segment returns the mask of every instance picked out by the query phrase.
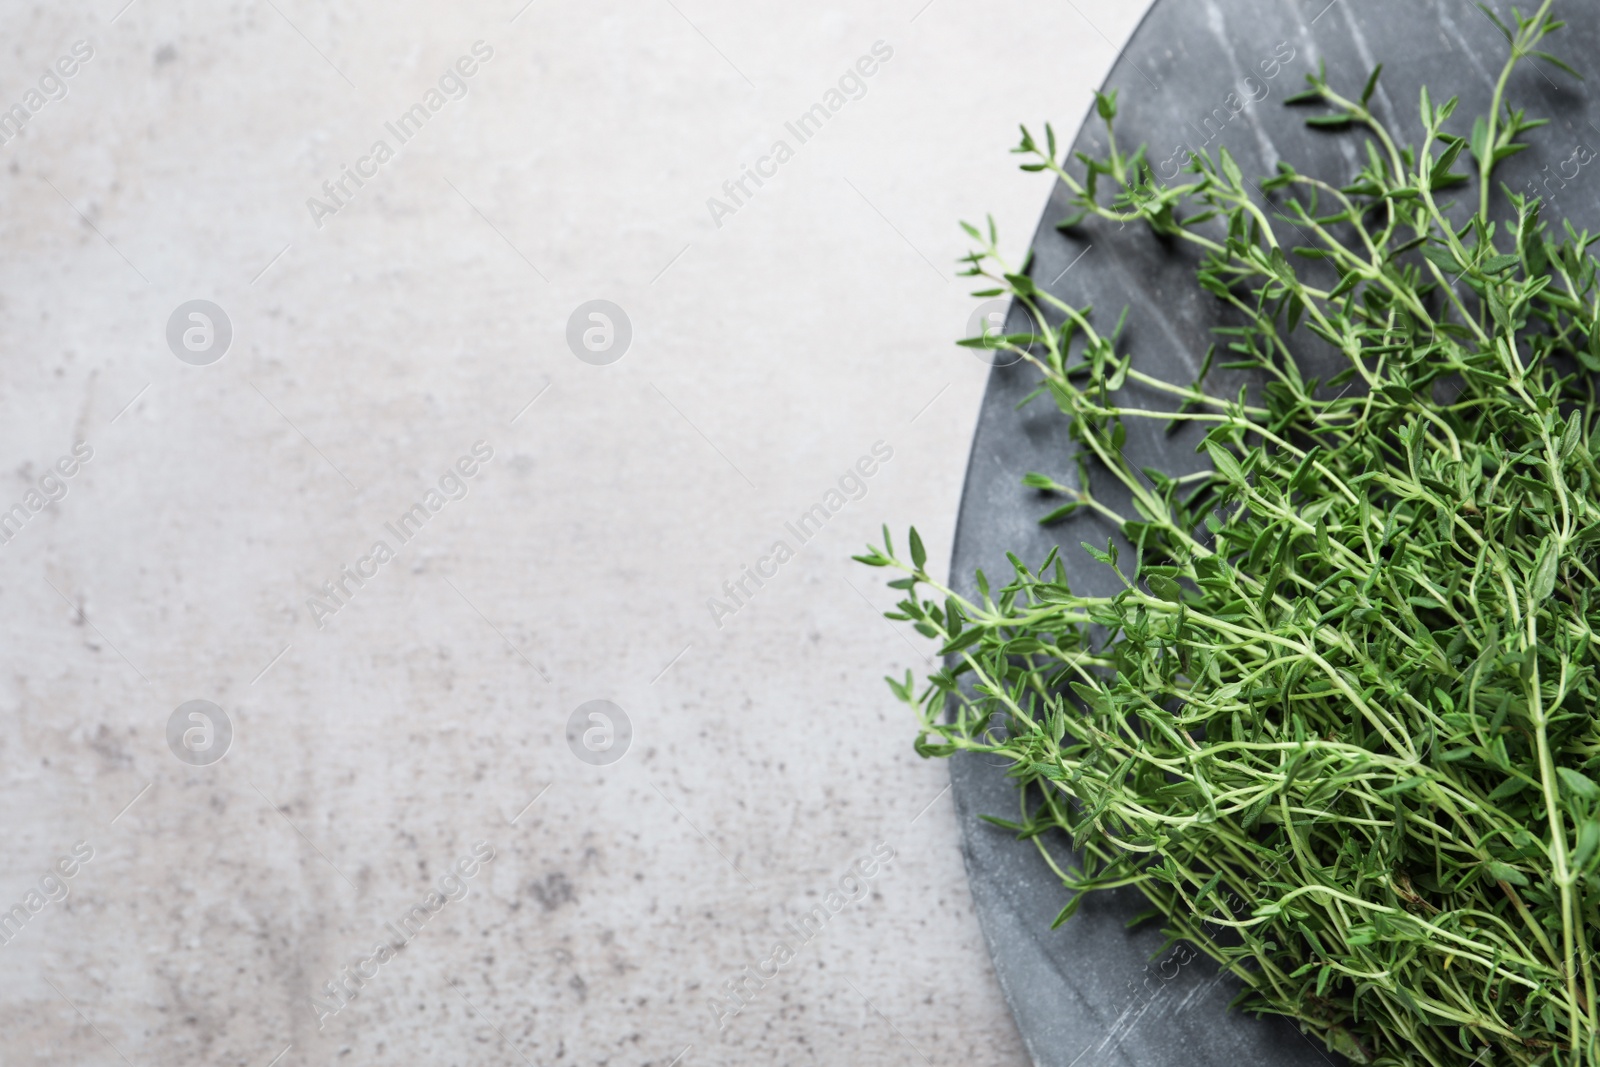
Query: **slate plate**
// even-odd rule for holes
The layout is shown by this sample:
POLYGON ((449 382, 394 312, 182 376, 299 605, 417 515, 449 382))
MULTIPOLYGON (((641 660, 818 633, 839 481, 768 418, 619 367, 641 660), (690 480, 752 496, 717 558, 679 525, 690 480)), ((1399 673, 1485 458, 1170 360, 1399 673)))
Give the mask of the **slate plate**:
MULTIPOLYGON (((1247 176, 1269 173, 1280 157, 1317 176, 1345 179, 1357 170, 1357 138, 1305 129, 1305 111, 1280 105, 1323 60, 1334 85, 1354 97, 1377 61, 1386 65, 1374 110, 1409 142, 1419 134, 1418 90, 1427 83, 1436 102, 1458 94, 1457 133, 1485 110, 1506 52, 1505 40, 1473 3, 1456 0, 1157 0, 1113 68, 1105 88, 1120 90, 1119 145, 1150 144, 1150 161, 1170 178, 1189 149, 1228 147, 1247 176)), ((998 975, 1033 1061, 1041 1067, 1132 1065, 1139 1067, 1296 1067, 1337 1061, 1285 1020, 1258 1020, 1226 1009, 1237 988, 1207 960, 1182 947, 1156 959, 1163 939, 1152 926, 1129 934, 1124 921, 1145 906, 1137 891, 1091 899, 1057 932, 1048 926, 1069 896, 1032 846, 979 819, 983 813, 1014 817, 1018 799, 1002 768, 974 756, 953 760, 952 777, 970 884, 998 975)), ((954 584, 970 593, 975 567, 1004 580, 1007 549, 1036 565, 1052 545, 1061 544, 1075 590, 1110 596, 1114 580, 1077 547, 1080 541, 1104 542, 1110 528, 1092 515, 1042 529, 1035 520, 1054 505, 1018 484, 1025 471, 1038 470, 1074 485, 1073 451, 1063 419, 1047 401, 1015 411, 1037 374, 1022 363, 992 371, 969 459, 953 554, 954 584)), ((1219 317, 1215 301, 1196 288, 1189 251, 1169 248, 1141 228, 1089 223, 1069 237, 1053 225, 1069 214, 1066 189, 1057 186, 1033 242, 1033 279, 1075 305, 1092 303, 1106 328, 1124 305, 1132 306, 1123 344, 1145 371, 1179 382, 1192 381, 1219 317)), ((1553 122, 1533 135, 1534 147, 1504 164, 1498 177, 1519 192, 1540 185, 1547 221, 1599 229, 1600 109, 1589 106, 1582 85, 1556 70, 1524 65, 1512 76, 1508 101, 1553 122)), ((1600 79, 1600 26, 1591 3, 1557 3, 1571 24, 1552 39, 1550 49, 1584 73, 1587 86, 1600 79)), ((1155 425, 1130 425, 1126 452, 1136 465, 1180 471, 1198 470, 1194 435, 1162 438, 1155 425)), ((1103 126, 1091 117, 1073 147, 1098 156, 1105 151, 1103 126)), ((1095 492, 1130 514, 1103 475, 1095 492)), ((1091 5, 1071 6, 1060 18, 1095 17, 1091 5)), ((1007 328, 1025 329, 1025 317, 1014 308, 1007 328)), ((1043 116, 1025 116, 1041 138, 1043 116)), ((1493 4, 1509 22, 1509 3, 1493 4)))

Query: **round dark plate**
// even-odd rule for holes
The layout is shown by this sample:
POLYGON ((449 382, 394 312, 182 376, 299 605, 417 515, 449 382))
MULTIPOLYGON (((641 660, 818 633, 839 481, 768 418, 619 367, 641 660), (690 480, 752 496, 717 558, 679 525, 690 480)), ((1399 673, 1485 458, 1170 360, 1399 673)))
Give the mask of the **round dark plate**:
MULTIPOLYGON (((1428 84, 1434 100, 1462 97, 1452 128, 1463 135, 1486 108, 1508 45, 1475 3, 1449 0, 1157 0, 1112 69, 1105 91, 1119 90, 1118 142, 1126 149, 1147 142, 1152 163, 1170 178, 1189 150, 1228 148, 1246 175, 1267 174, 1281 157, 1303 172, 1344 181, 1359 167, 1359 137, 1306 129, 1307 111, 1281 105, 1322 61, 1334 86, 1353 98, 1376 62, 1385 64, 1374 110, 1409 142, 1419 135, 1418 89, 1428 84)), ((1182 946, 1158 956, 1164 939, 1152 923, 1129 933, 1124 924, 1147 905, 1137 891, 1096 895, 1056 932, 1049 925, 1069 896, 1033 846, 978 818, 983 813, 1016 818, 1017 792, 1001 766, 977 757, 957 757, 951 770, 970 884, 997 973, 1033 1061, 1042 1067, 1250 1067, 1319 1065, 1338 1061, 1286 1019, 1259 1019, 1227 1010, 1238 987, 1205 958, 1182 946)), ((1047 399, 1015 411, 1038 377, 1025 363, 993 369, 976 430, 958 519, 952 570, 955 587, 970 593, 976 567, 1003 585, 1010 573, 1007 550, 1035 565, 1059 543, 1076 591, 1112 595, 1115 579, 1077 547, 1081 541, 1103 544, 1112 530, 1092 515, 1041 528, 1036 520, 1059 502, 1020 487, 1022 474, 1038 470, 1073 485, 1077 476, 1065 420, 1047 399)), ((1220 317, 1216 301, 1196 287, 1192 253, 1163 243, 1143 227, 1089 223, 1067 235, 1054 226, 1071 213, 1065 188, 1057 185, 1033 241, 1033 280, 1070 303, 1092 305, 1106 330, 1124 306, 1131 308, 1121 347, 1146 372, 1178 382, 1192 382, 1220 317)), ((1585 75, 1583 84, 1545 64, 1524 63, 1511 79, 1508 101, 1552 123, 1532 135, 1533 147, 1503 164, 1498 177, 1512 189, 1544 195, 1546 221, 1596 229, 1600 214, 1600 109, 1591 109, 1584 88, 1600 80, 1600 26, 1595 2, 1569 2, 1555 8, 1569 22, 1548 47, 1585 75)), ((1163 437, 1157 424, 1129 425, 1126 453, 1136 465, 1183 472, 1199 469, 1195 434, 1163 437)), ((1104 128, 1091 114, 1072 147, 1098 157, 1105 151, 1104 128)), ((1094 491, 1130 515, 1104 473, 1094 491)), ((1026 329, 1025 316, 1013 307, 1008 329, 1026 329)), ((1083 4, 1061 18, 1095 17, 1083 4)), ((1509 3, 1491 5, 1509 23, 1509 3)), ((1064 839, 1048 845, 1065 859, 1064 839)), ((1287 226, 1279 238, 1300 244, 1287 226)))

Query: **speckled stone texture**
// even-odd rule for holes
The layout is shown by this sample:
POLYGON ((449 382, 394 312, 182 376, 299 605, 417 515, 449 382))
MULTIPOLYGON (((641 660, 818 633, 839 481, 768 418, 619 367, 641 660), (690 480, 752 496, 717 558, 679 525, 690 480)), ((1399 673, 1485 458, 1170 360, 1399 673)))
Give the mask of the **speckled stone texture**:
POLYGON ((879 679, 924 664, 921 640, 878 616, 894 597, 848 557, 879 529, 916 522, 945 559, 987 367, 956 346, 974 303, 953 270, 967 243, 954 223, 993 211, 1012 253, 1021 254, 1051 188, 1007 156, 1017 122, 1079 117, 1144 4, 782 3, 664 0, 624 4, 99 0, 0 6, 0 108, 27 111, 24 132, 0 145, 1 509, 23 506, 20 528, 0 545, 1 907, 24 909, 0 951, 0 1063, 77 1065, 1022 1064, 1026 1055, 991 969, 967 886, 946 766, 911 753, 912 724, 879 679), (716 620, 706 603, 753 566, 881 440, 894 453, 806 544, 716 620), (719 1030, 716 1003, 862 860, 847 903, 719 1030), (569 714, 597 697, 617 702, 633 723, 632 750, 607 767, 579 762, 566 741, 569 714), (634 337, 621 361, 596 367, 568 351, 568 315, 593 298, 624 308, 634 337), (220 705, 234 731, 225 759, 192 767, 168 750, 168 717, 191 699, 220 705), (233 327, 223 359, 191 366, 168 350, 168 316, 189 299, 215 301, 233 327), (493 453, 404 545, 387 530, 481 440, 493 453), (786 130, 880 42, 893 50, 804 144, 786 130), (451 100, 439 80, 481 40, 491 51, 451 100), (706 202, 758 164, 769 174, 714 217, 706 202), (415 908, 427 919, 392 960, 374 950, 415 908), (348 965, 371 974, 343 1008, 323 989, 348 965), (386 127, 420 102, 427 123, 403 144, 386 127), (79 440, 93 452, 69 477, 48 474, 79 440), (81 40, 93 53, 68 76, 46 73, 81 40), (345 591, 318 611, 307 600, 336 580, 345 591))

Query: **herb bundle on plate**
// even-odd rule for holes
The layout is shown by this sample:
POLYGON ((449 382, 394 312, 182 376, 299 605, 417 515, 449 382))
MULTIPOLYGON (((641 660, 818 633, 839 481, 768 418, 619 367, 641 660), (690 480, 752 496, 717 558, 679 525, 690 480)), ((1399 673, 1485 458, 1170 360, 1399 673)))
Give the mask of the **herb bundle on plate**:
MULTIPOLYGON (((922 754, 980 751, 1006 757, 1023 788, 1022 836, 1065 829, 1077 851, 1071 867, 1051 862, 1074 893, 1058 924, 1093 890, 1137 885, 1170 935, 1201 947, 1243 982, 1242 1008, 1288 1016, 1357 1063, 1448 1065, 1600 1063, 1597 938, 1600 933, 1600 637, 1600 397, 1600 297, 1590 235, 1541 223, 1538 202, 1497 186, 1493 170, 1539 122, 1504 101, 1509 72, 1527 57, 1564 67, 1538 47, 1556 28, 1548 3, 1503 29, 1511 49, 1487 114, 1468 123, 1421 93, 1421 142, 1403 146, 1367 107, 1379 74, 1347 97, 1319 73, 1293 102, 1318 108, 1311 123, 1357 139, 1366 165, 1339 183, 1288 167, 1252 184, 1226 152, 1194 159, 1183 183, 1158 184, 1140 151, 1080 159, 1083 177, 1025 131, 1018 150, 1068 185, 1081 215, 1135 222, 1200 249, 1199 284, 1233 311, 1218 364, 1251 370, 1260 385, 1233 397, 1149 376, 1088 315, 1004 264, 991 226, 966 261, 989 297, 1008 294, 1030 314, 1029 331, 969 342, 1026 358, 1042 376, 1034 396, 1058 406, 1082 450, 1076 488, 1038 472, 1023 481, 1062 500, 1045 522, 1088 511, 1114 524, 1133 551, 1082 546, 1122 584, 1115 597, 1076 595, 1057 552, 993 585, 980 572, 973 600, 931 576, 915 530, 902 557, 888 538, 857 559, 903 572, 898 618, 940 643, 945 665, 919 687, 910 674, 889 684, 920 716, 922 754), (1133 419, 1203 425, 1211 470, 1182 476, 1132 468, 1120 449, 1133 419), (1314 345, 1343 353, 1341 373, 1321 382, 1304 377, 1295 359, 1314 345), (1094 481, 1110 476, 1125 485, 1135 513, 1122 515, 1095 496, 1094 481), (1125 405, 1118 394, 1129 381, 1171 397, 1164 410, 1125 405), (1280 231, 1310 242, 1286 248, 1280 231)), ((1116 100, 1102 95, 1097 107, 1110 135, 1116 100)))

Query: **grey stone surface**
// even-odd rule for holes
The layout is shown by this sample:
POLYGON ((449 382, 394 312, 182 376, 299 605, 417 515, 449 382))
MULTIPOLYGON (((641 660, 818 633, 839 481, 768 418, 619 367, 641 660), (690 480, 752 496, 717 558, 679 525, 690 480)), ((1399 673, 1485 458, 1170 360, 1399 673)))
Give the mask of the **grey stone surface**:
POLYGON ((1144 5, 1033 3, 643 3, 103 0, 46 4, 0 3, 0 110, 19 105, 78 40, 94 53, 0 150, 0 509, 66 490, 0 545, 0 905, 24 902, 65 856, 67 898, 44 904, 0 950, 0 1063, 105 1065, 538 1064, 1021 1064, 1024 1051, 989 967, 962 869, 946 765, 915 758, 909 721, 879 678, 921 664, 921 643, 876 615, 893 597, 847 558, 887 520, 947 547, 986 367, 954 345, 974 303, 951 273, 966 244, 954 221, 991 211, 1020 253, 1050 188, 1007 156, 1017 122, 1079 115, 1144 5), (880 841, 895 859, 720 1032, 708 1002, 880 841), (894 458, 719 629, 706 607, 881 438, 894 458), (461 860, 475 873, 322 1029, 308 999, 401 922, 461 860), (588 766, 568 748, 568 717, 592 699, 614 700, 631 718, 632 748, 614 765, 588 766), (634 332, 622 360, 594 367, 567 348, 568 316, 601 298, 626 309, 634 332), (194 767, 168 748, 168 718, 191 699, 218 704, 233 729, 224 759, 194 767), (168 317, 188 300, 212 300, 232 323, 223 358, 192 366, 169 348, 168 317), (785 131, 881 38, 895 53, 806 145, 785 131), (494 452, 403 546, 386 528, 436 487, 479 440, 494 452), (718 227, 705 203, 782 137, 795 153, 718 227), (493 49, 460 98, 427 112, 428 89, 480 39, 493 49), (372 573, 320 627, 307 598, 358 563, 372 573), (334 211, 321 188, 349 166, 369 172, 334 211), (403 146, 385 127, 420 102, 428 120, 403 146), (69 478, 40 482, 78 440, 93 451, 69 478), (381 538, 396 557, 360 564, 381 538), (361 164, 381 137, 395 156, 361 164))
MULTIPOLYGON (((1375 0, 1159 0, 1128 44, 1106 84, 1119 92, 1118 142, 1128 148, 1147 141, 1158 173, 1170 179, 1189 150, 1228 148, 1247 175, 1269 173, 1280 158, 1318 177, 1350 177, 1359 166, 1355 138, 1307 130, 1303 112, 1280 107, 1282 99, 1303 87, 1303 74, 1325 60, 1331 81, 1357 96, 1375 62, 1385 64, 1374 109, 1410 141, 1418 135, 1418 89, 1427 83, 1437 103, 1459 94, 1456 129, 1464 135, 1486 106, 1506 53, 1504 40, 1474 4, 1459 0, 1396 4, 1375 0)), ((1282 1020, 1259 1021, 1224 1010, 1236 989, 1190 948, 1162 952, 1162 937, 1152 925, 1128 934, 1124 922, 1147 905, 1136 891, 1089 901, 1057 932, 1048 926, 1069 897, 1034 847, 979 819, 984 813, 1015 817, 1016 791, 997 768, 962 759, 952 772, 973 892, 999 975, 1036 1064, 1124 1064, 1142 1067, 1324 1063, 1328 1056, 1282 1020)), ((1116 580, 1076 547, 1108 537, 1107 523, 1085 516, 1043 529, 1035 521, 1059 502, 1018 490, 1021 474, 1038 469, 1070 485, 1077 479, 1064 420, 1046 402, 1015 412, 1037 377, 1023 363, 993 371, 975 435, 959 521, 953 575, 966 588, 975 567, 1007 576, 1007 549, 1036 564, 1059 543, 1075 590, 1112 596, 1116 580)), ((1194 259, 1182 245, 1171 249, 1142 229, 1089 223, 1069 236, 1053 225, 1072 212, 1060 187, 1035 236, 1032 277, 1079 306, 1092 303, 1106 322, 1131 305, 1125 343, 1143 370, 1176 381, 1193 381, 1218 318, 1217 305, 1193 283, 1194 259)), ((1497 173, 1513 190, 1543 195, 1550 224, 1600 227, 1600 188, 1592 165, 1600 131, 1577 82, 1551 68, 1523 65, 1509 83, 1509 102, 1553 121, 1497 173)), ((1154 422, 1130 424, 1126 452, 1133 464, 1183 472, 1199 469, 1194 433, 1164 437, 1154 422)), ((1551 48, 1594 81, 1600 74, 1600 31, 1590 3, 1556 6, 1572 22, 1551 48)), ((1098 156, 1105 151, 1103 127, 1096 121, 1079 133, 1076 147, 1098 156)), ((1125 514, 1133 513, 1112 477, 1095 482, 1095 494, 1125 514)), ((1241 382, 1218 373, 1210 384, 1232 393, 1241 382)), ((1164 399, 1129 388, 1145 407, 1164 407, 1164 399)), ((1302 240, 1286 226, 1279 236, 1288 245, 1302 240)), ((1011 327, 1022 330, 1025 318, 1014 310, 1011 327)), ((1312 352, 1309 376, 1317 376, 1318 353, 1312 352)))

